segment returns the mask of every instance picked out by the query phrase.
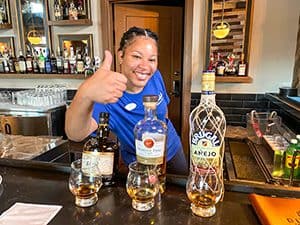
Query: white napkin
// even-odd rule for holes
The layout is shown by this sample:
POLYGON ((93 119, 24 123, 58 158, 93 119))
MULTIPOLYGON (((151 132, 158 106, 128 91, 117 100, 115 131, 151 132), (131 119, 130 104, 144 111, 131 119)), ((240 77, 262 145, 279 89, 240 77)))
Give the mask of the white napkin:
POLYGON ((63 206, 57 205, 45 205, 39 204, 19 203, 17 202, 7 210, 1 214, 0 219, 0 225, 24 225, 22 224, 31 225, 45 225, 49 223, 51 219, 55 216, 62 207, 63 206))

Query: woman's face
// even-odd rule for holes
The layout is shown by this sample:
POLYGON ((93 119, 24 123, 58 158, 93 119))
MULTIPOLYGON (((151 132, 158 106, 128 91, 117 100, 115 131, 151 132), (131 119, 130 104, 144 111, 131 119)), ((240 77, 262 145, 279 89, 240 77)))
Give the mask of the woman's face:
POLYGON ((126 47, 124 51, 120 51, 119 54, 121 66, 121 72, 128 78, 127 85, 127 91, 134 93, 140 92, 144 87, 153 74, 157 70, 158 56, 158 51, 156 43, 153 39, 148 37, 142 36, 138 36, 126 47))

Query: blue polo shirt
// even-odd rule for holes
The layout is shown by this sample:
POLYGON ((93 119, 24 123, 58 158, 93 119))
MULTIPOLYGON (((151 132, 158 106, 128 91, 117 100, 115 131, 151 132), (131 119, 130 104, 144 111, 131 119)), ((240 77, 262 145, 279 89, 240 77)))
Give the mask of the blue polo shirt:
POLYGON ((156 113, 158 118, 166 123, 168 128, 167 143, 167 161, 171 159, 182 147, 180 139, 171 121, 165 117, 167 110, 167 106, 170 100, 166 92, 166 89, 160 72, 157 70, 149 80, 144 88, 140 93, 134 94, 124 92, 122 97, 115 103, 109 104, 94 103, 93 118, 98 122, 99 112, 107 112, 110 114, 109 121, 109 126, 112 131, 118 138, 120 142, 120 150, 123 161, 128 165, 130 163, 136 160, 134 133, 134 128, 137 122, 144 118, 143 95, 158 95, 159 97, 156 113))

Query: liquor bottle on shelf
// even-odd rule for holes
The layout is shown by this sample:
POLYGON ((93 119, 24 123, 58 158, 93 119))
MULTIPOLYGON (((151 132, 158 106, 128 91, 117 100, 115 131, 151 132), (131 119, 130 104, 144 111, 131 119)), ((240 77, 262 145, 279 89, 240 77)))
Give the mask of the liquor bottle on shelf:
POLYGON ((70 63, 69 58, 68 54, 69 55, 66 47, 64 47, 63 56, 63 67, 64 69, 63 73, 66 74, 70 74, 70 63))
POLYGON ((72 0, 69 6, 69 20, 78 20, 78 11, 76 7, 75 6, 74 2, 72 0))
POLYGON ((165 123, 157 118, 156 111, 157 104, 158 100, 158 95, 144 95, 143 98, 144 111, 145 113, 144 119, 140 120, 135 126, 134 130, 135 142, 137 161, 142 164, 149 165, 157 165, 157 170, 158 176, 160 183, 160 193, 164 193, 166 186, 166 147, 167 131, 167 127, 165 123))
POLYGON ((19 72, 24 74, 25 72, 26 74, 26 60, 24 56, 23 57, 23 52, 21 48, 19 51, 18 63, 19 65, 19 72))
POLYGON ((7 48, 5 46, 3 53, 3 59, 4 71, 5 73, 9 73, 9 62, 8 64, 9 58, 9 53, 7 48))
POLYGON ((62 56, 62 53, 59 46, 57 48, 57 52, 56 56, 58 57, 56 57, 57 63, 57 73, 60 74, 64 73, 64 60, 62 56))
POLYGON ((70 55, 69 60, 70 68, 70 72, 71 74, 75 74, 76 72, 76 60, 74 52, 74 48, 71 44, 70 49, 70 55))
POLYGON ((85 58, 85 63, 84 74, 85 78, 86 78, 94 74, 94 69, 93 67, 91 58, 88 56, 86 57, 85 58))
POLYGON ((69 20, 69 5, 68 0, 64 0, 63 5, 62 3, 63 11, 63 20, 69 20))
POLYGON ((214 58, 214 54, 212 53, 211 52, 210 59, 208 67, 208 70, 215 70, 215 63, 216 65, 214 58))
POLYGON ((50 56, 50 52, 48 48, 46 52, 45 48, 43 51, 45 58, 45 72, 48 74, 52 73, 52 70, 50 56))
POLYGON ((38 53, 35 49, 33 53, 34 54, 33 57, 33 72, 35 73, 39 73, 39 64, 38 53))
POLYGON ((99 115, 99 122, 97 132, 97 136, 91 138, 85 143, 82 156, 82 164, 83 170, 90 165, 97 165, 101 172, 102 178, 102 182, 104 186, 109 186, 115 184, 115 177, 117 172, 118 166, 118 162, 119 148, 118 143, 114 141, 109 139, 109 114, 106 112, 101 112, 99 115))
POLYGON ((76 52, 76 73, 79 74, 83 74, 84 72, 84 61, 82 59, 81 53, 79 49, 77 49, 76 52))
POLYGON ((245 76, 247 75, 246 71, 247 69, 247 65, 244 58, 244 53, 242 53, 241 56, 241 58, 238 64, 237 69, 237 75, 240 76, 245 76))
POLYGON ((45 73, 45 55, 44 57, 43 52, 41 48, 40 49, 38 60, 39 64, 38 63, 39 67, 39 73, 45 73))
POLYGON ((60 3, 60 0, 54 0, 54 18, 57 22, 58 21, 63 19, 63 14, 62 14, 63 12, 62 7, 60 3))
POLYGON ((32 73, 33 71, 33 58, 31 54, 30 50, 27 51, 26 60, 26 72, 28 73, 32 73))
POLYGON ((0 53, 0 73, 4 73, 4 71, 5 73, 3 60, 4 58, 1 52, 0 53))
POLYGON ((78 18, 79 19, 85 19, 85 14, 83 6, 83 4, 82 0, 78 0, 77 4, 78 18))
POLYGON ((216 71, 216 73, 215 71, 216 76, 224 76, 225 74, 225 68, 226 64, 222 58, 221 60, 221 53, 219 52, 218 51, 217 56, 216 71))
MULTIPOLYGON (((200 102, 198 106, 191 112, 189 120, 190 132, 189 131, 190 145, 190 176, 192 173, 196 173, 201 177, 198 179, 203 179, 203 186, 210 176, 215 175, 215 181, 213 185, 217 185, 217 181, 221 187, 221 191, 214 196, 210 196, 218 202, 223 195, 224 190, 223 177, 223 161, 225 144, 224 140, 226 127, 226 122, 224 114, 220 108, 216 105, 215 98, 215 76, 214 71, 204 71, 202 77, 202 89, 200 102)), ((205 189, 203 193, 199 193, 204 201, 205 189)), ((207 191, 210 187, 209 183, 208 186, 207 191)), ((211 187, 212 191, 215 187, 211 187)))
POLYGON ((55 74, 57 74, 58 73, 57 68, 57 60, 53 53, 52 52, 50 60, 51 64, 52 73, 55 74))
POLYGON ((236 66, 234 62, 235 58, 235 55, 232 53, 231 53, 227 56, 228 60, 228 63, 225 68, 225 75, 232 76, 236 75, 236 66))
POLYGON ((10 73, 14 73, 16 72, 15 67, 15 62, 14 64, 15 60, 15 57, 13 56, 12 49, 9 49, 9 53, 8 60, 9 71, 10 73))

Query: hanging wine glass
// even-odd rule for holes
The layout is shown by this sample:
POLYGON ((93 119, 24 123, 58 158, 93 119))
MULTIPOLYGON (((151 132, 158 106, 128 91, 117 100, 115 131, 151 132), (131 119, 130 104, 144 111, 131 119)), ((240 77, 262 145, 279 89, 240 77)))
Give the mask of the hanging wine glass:
POLYGON ((222 5, 222 13, 221 22, 216 23, 213 28, 213 33, 216 38, 220 39, 224 38, 228 35, 230 31, 230 27, 229 23, 223 20, 224 16, 225 0, 223 0, 222 5))

